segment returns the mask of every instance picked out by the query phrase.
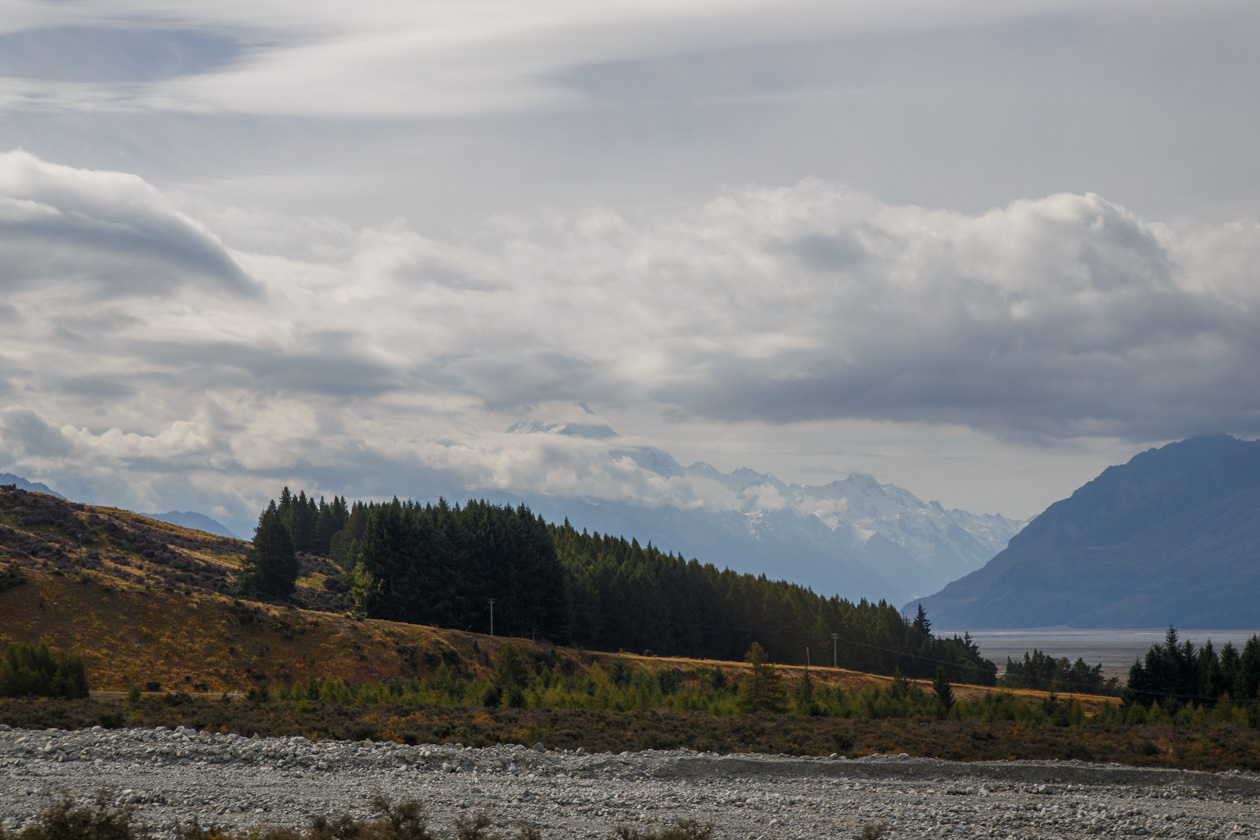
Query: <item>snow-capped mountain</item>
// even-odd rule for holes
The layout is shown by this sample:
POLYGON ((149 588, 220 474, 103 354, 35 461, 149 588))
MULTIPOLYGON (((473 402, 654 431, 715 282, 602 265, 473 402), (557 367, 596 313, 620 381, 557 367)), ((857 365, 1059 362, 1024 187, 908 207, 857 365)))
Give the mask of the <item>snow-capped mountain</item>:
POLYGON ((659 548, 715 565, 803 584, 822 594, 904 603, 984 566, 1025 523, 1001 516, 946 509, 937 502, 924 502, 907 490, 860 473, 820 486, 788 485, 772 475, 744 468, 725 473, 701 461, 684 467, 666 451, 651 447, 617 447, 616 432, 592 416, 587 424, 520 422, 508 429, 513 433, 570 435, 609 444, 605 455, 625 468, 649 474, 686 502, 652 502, 633 497, 607 498, 587 494, 579 498, 497 493, 492 496, 525 500, 537 512, 558 522, 566 517, 577 527, 650 541, 659 548))

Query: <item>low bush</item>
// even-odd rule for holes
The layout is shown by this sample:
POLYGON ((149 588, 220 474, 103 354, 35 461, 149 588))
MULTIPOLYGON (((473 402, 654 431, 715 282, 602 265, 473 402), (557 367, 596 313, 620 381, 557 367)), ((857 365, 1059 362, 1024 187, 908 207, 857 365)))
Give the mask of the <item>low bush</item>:
MULTIPOLYGON (((429 829, 423 807, 412 800, 394 804, 379 795, 372 803, 378 817, 370 820, 357 820, 345 815, 331 817, 316 815, 305 832, 285 827, 269 826, 247 830, 232 830, 216 826, 203 827, 196 823, 176 827, 175 840, 437 840, 438 836, 429 829)), ((0 840, 149 840, 152 836, 147 827, 136 819, 134 808, 111 806, 102 793, 91 806, 79 805, 64 795, 18 831, 7 831, 0 825, 0 840)), ((712 826, 685 820, 656 832, 643 833, 620 827, 612 836, 616 840, 715 840, 712 826)), ((501 840, 499 835, 491 833, 492 822, 485 814, 455 818, 454 834, 455 840, 501 840)), ((542 834, 533 827, 521 827, 516 835, 517 840, 542 840, 542 834)))

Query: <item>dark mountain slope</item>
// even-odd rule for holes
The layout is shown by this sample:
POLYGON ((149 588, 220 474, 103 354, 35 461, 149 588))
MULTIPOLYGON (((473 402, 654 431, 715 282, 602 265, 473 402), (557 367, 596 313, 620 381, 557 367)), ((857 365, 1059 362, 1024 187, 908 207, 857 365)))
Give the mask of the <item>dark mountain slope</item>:
POLYGON ((938 625, 961 628, 1054 626, 1157 627, 1172 624, 1189 627, 1260 628, 1260 444, 1220 435, 1192 439, 1141 453, 1125 465, 1113 467, 1040 515, 986 566, 907 608, 922 603, 938 625))

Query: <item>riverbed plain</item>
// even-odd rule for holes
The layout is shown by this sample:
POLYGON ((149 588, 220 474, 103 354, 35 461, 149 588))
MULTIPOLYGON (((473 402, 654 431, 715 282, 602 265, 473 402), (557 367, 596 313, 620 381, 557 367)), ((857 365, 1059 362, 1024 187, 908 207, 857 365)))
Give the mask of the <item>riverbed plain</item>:
POLYGON ((587 754, 585 750, 550 750, 543 744, 507 744, 473 750, 458 744, 429 745, 266 738, 196 732, 189 728, 58 731, 0 728, 0 811, 5 829, 19 829, 61 795, 86 803, 101 794, 108 805, 134 807, 136 819, 166 838, 190 822, 242 832, 269 825, 302 828, 317 814, 371 817, 373 798, 420 802, 438 834, 452 835, 455 820, 485 813, 498 836, 514 836, 523 828, 535 828, 546 838, 607 838, 620 826, 651 832, 688 819, 712 825, 718 838, 974 837, 1025 840, 1095 837, 1252 838, 1260 821, 1260 775, 1235 771, 1215 774, 1074 762, 952 762, 893 754, 859 758, 704 753, 682 750, 587 754))

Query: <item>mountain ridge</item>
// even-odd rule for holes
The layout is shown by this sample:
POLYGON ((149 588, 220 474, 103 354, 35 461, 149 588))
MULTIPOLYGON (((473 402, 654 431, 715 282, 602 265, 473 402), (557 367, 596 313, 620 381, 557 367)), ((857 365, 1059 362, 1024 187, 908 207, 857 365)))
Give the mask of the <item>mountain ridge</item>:
POLYGON ((509 426, 507 433, 575 436, 571 428, 598 427, 601 433, 586 440, 611 440, 606 456, 685 488, 696 503, 686 508, 670 503, 651 505, 636 500, 515 493, 501 488, 472 490, 475 495, 523 503, 557 521, 568 518, 578 526, 605 533, 633 535, 678 552, 740 571, 790 579, 823 594, 896 603, 936 589, 982 565, 1004 547, 1024 523, 999 515, 972 513, 924 501, 910 491, 858 471, 824 485, 787 484, 771 474, 740 466, 727 474, 700 460, 684 466, 668 452, 652 446, 617 445, 617 434, 587 408, 574 417, 581 423, 522 420, 509 426))
POLYGON ((1112 466, 1037 517, 984 567, 951 583, 933 595, 905 605, 908 611, 922 604, 940 624, 970 629, 1049 626, 1103 627, 1200 626, 1248 629, 1260 626, 1260 606, 1254 606, 1260 586, 1260 528, 1254 514, 1260 507, 1260 441, 1241 441, 1227 435, 1201 436, 1140 453, 1124 465, 1112 466))
POLYGON ((65 499, 66 497, 42 483, 36 482, 31 482, 24 478, 10 473, 0 474, 0 486, 14 486, 18 489, 24 490, 28 492, 38 492, 53 496, 58 498, 65 499))

